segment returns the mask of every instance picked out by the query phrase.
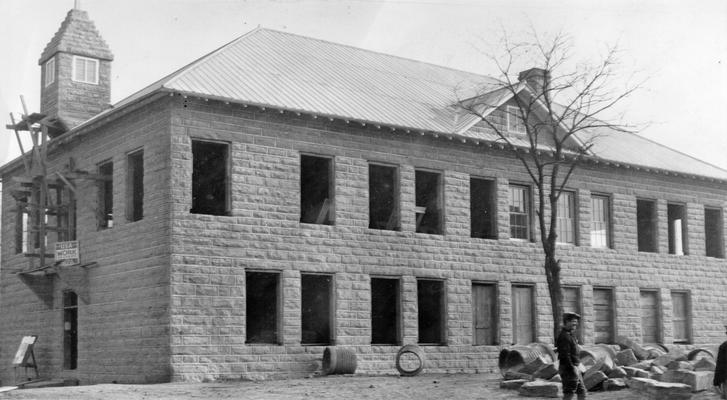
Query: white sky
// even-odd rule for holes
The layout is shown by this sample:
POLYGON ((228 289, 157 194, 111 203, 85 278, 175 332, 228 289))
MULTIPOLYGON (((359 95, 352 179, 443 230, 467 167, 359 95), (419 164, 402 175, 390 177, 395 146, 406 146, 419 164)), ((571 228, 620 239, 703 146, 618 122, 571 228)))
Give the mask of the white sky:
MULTIPOLYGON (((540 32, 564 31, 573 36, 577 58, 589 58, 609 44, 618 42, 624 69, 649 78, 644 87, 619 108, 634 124, 648 124, 641 135, 721 167, 727 169, 727 128, 723 122, 727 103, 727 0, 608 0, 568 0, 548 1, 526 0, 409 0, 386 1, 282 0, 80 0, 81 8, 86 10, 115 56, 112 68, 112 102, 116 102, 156 80, 258 26, 280 30, 484 74, 496 73, 481 50, 493 52, 492 47, 503 26, 508 32, 523 32, 531 24, 540 32)), ((38 58, 74 4, 73 0, 0 0, 0 55, 0 124, 0 165, 14 158, 20 153, 12 131, 3 129, 9 121, 9 112, 22 112, 19 95, 24 95, 30 111, 39 111, 40 70, 38 58)))

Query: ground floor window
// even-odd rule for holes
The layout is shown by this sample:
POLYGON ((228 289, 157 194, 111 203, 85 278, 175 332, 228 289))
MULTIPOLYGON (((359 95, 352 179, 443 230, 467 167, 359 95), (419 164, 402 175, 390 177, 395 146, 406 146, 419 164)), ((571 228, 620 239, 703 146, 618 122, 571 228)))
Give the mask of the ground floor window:
POLYGON ((63 293, 64 323, 63 327, 64 333, 63 337, 64 361, 64 369, 73 370, 77 369, 78 349, 78 299, 76 293, 72 291, 67 291, 63 293))
POLYGON ((672 303, 673 315, 672 319, 673 325, 673 333, 674 343, 691 343, 691 308, 689 294, 687 291, 674 291, 671 293, 672 299, 672 303))
POLYGON ((247 271, 246 276, 246 343, 260 343, 275 344, 279 343, 279 291, 280 273, 256 272, 247 271))
POLYGON ((613 288, 594 288, 593 293, 594 321, 594 340, 596 344, 603 343, 609 344, 614 342, 615 335, 614 330, 615 322, 613 288))
POLYGON ((498 344, 497 333, 498 329, 497 318, 497 288, 496 284, 484 283, 473 283, 472 287, 473 303, 473 315, 474 345, 494 345, 498 344))
POLYGON ((418 342, 421 344, 444 344, 445 304, 444 282, 438 280, 418 279, 417 284, 418 312, 418 342))
POLYGON ((315 344, 322 345, 331 344, 332 340, 331 330, 332 312, 332 275, 308 274, 301 274, 301 325, 302 333, 301 344, 315 344))
POLYGON ((658 291, 653 290, 641 290, 640 294, 641 310, 642 343, 660 343, 661 341, 659 311, 658 291))
MULTIPOLYGON (((580 315, 583 315, 580 287, 574 286, 565 286, 562 288, 563 296, 563 312, 569 312, 576 313, 580 315)), ((578 328, 577 333, 577 337, 580 343, 584 342, 583 327, 581 323, 578 328)))
POLYGON ((395 345, 400 343, 399 325, 400 301, 400 289, 399 279, 391 278, 371 278, 371 340, 372 344, 384 344, 395 345))
POLYGON ((514 344, 526 344, 535 342, 535 320, 534 305, 533 286, 525 285, 517 285, 512 287, 512 302, 513 340, 514 344))

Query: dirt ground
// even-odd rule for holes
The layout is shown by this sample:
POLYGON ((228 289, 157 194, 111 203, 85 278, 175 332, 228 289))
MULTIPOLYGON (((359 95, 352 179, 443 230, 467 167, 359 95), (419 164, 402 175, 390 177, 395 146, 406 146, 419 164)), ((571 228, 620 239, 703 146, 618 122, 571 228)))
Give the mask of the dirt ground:
MULTIPOLYGON (((499 381, 480 375, 424 375, 413 377, 330 376, 313 378, 270 381, 251 381, 216 383, 176 383, 145 385, 106 384, 81 386, 16 390, 0 393, 0 399, 69 400, 172 400, 205 399, 296 400, 303 399, 330 400, 385 399, 408 400, 446 399, 455 400, 488 400, 527 399, 517 395, 517 392, 499 389, 499 381)), ((597 400, 639 400, 639 396, 629 390, 613 392, 592 392, 587 398, 597 400)), ((694 394, 693 400, 715 400, 719 397, 710 391, 694 394)))

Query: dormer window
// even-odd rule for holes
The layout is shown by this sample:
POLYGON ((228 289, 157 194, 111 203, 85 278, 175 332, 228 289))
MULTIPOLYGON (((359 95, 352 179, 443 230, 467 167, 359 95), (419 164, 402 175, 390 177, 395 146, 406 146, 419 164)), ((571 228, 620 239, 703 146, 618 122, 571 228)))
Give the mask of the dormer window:
POLYGON ((53 83, 55 80, 55 58, 50 58, 46 63, 44 69, 45 67, 44 74, 45 72, 44 81, 44 86, 46 87, 53 83))
POLYGON ((507 106, 506 109, 507 121, 507 125, 508 131, 512 133, 516 133, 525 134, 526 130, 521 117, 521 113, 518 107, 514 106, 507 106))
POLYGON ((98 60, 90 58, 78 56, 73 56, 73 67, 72 76, 73 81, 92 84, 98 84, 98 78, 99 64, 98 60))

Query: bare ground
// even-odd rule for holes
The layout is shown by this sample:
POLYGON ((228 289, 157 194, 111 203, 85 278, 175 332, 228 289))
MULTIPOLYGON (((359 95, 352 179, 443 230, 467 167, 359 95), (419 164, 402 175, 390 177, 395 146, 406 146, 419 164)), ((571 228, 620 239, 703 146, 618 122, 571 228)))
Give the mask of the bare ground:
MULTIPOLYGON (((527 399, 517 395, 517 392, 499 389, 499 381, 480 375, 424 375, 414 377, 376 376, 332 376, 315 378, 268 381, 251 381, 215 383, 176 383, 145 385, 105 384, 82 386, 15 390, 0 393, 0 399, 69 400, 172 400, 205 399, 296 400, 302 399, 331 400, 385 399, 408 400, 446 399, 457 400, 486 400, 527 399)), ((629 390, 613 392, 589 392, 589 399, 600 400, 637 400, 642 398, 629 390)), ((715 400, 719 397, 711 392, 701 392, 694 395, 693 400, 715 400)))

